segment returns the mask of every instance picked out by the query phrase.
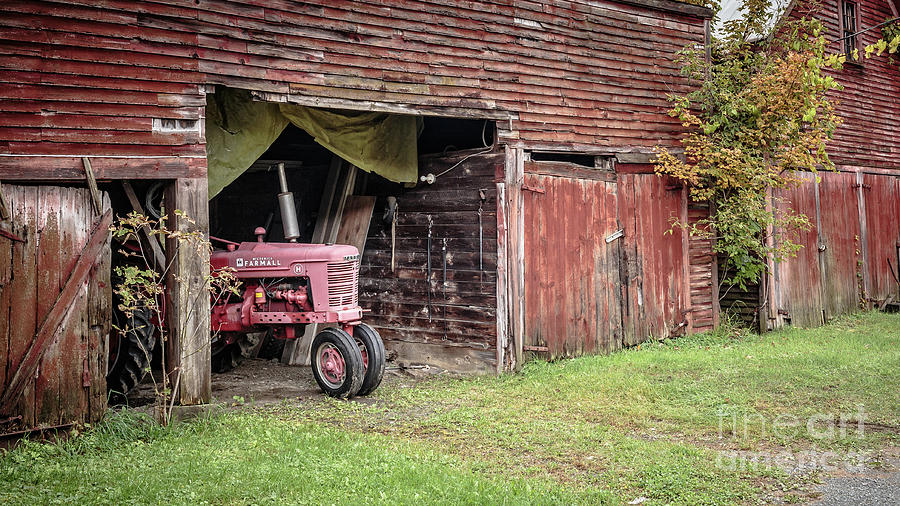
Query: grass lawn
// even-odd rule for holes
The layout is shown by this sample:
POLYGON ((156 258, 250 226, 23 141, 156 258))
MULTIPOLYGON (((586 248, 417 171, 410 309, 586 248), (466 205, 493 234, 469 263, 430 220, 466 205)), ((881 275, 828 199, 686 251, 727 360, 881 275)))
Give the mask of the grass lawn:
POLYGON ((876 467, 883 448, 900 446, 900 316, 871 313, 846 317, 828 326, 810 330, 795 329, 758 336, 731 330, 645 345, 608 356, 528 364, 521 374, 478 378, 439 378, 416 382, 395 381, 379 389, 366 403, 322 400, 256 408, 251 405, 204 420, 163 428, 128 413, 111 416, 97 427, 58 445, 29 443, 0 457, 0 503, 285 503, 605 503, 618 504, 644 496, 647 504, 749 504, 774 495, 787 502, 809 498, 808 483, 818 477, 812 462, 837 465, 862 459, 876 467))

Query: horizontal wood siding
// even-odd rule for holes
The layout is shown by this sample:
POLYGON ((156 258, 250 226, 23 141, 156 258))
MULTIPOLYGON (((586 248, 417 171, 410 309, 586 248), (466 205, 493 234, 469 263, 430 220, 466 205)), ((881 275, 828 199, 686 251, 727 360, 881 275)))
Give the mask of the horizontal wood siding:
MULTIPOLYGON (((692 324, 692 330, 698 332, 710 330, 716 325, 717 301, 718 290, 715 255, 712 250, 712 239, 695 235, 689 235, 688 248, 690 293, 692 324)), ((688 227, 700 226, 700 221, 709 218, 709 205, 691 202, 688 207, 688 227)))
MULTIPOLYGON (((687 91, 689 84, 679 76, 674 54, 684 46, 704 41, 703 19, 609 0, 596 2, 557 0, 546 2, 404 0, 400 1, 176 0, 75 0, 66 2, 13 0, 0 3, 0 153, 22 155, 85 155, 125 157, 205 157, 203 133, 154 133, 152 118, 203 119, 207 85, 223 85, 307 100, 316 96, 324 106, 355 102, 358 107, 391 108, 429 114, 508 117, 500 126, 507 142, 546 146, 597 146, 617 150, 647 149, 657 144, 675 145, 681 126, 667 115, 666 93, 687 91)), ((0 178, 16 177, 17 159, 0 156, 0 178)), ((46 170, 75 166, 77 158, 57 158, 46 170)), ((140 169, 121 169, 133 178, 140 169)), ((115 167, 101 176, 116 177, 115 167)))
POLYGON ((437 179, 434 184, 401 191, 397 194, 398 210, 394 248, 395 270, 391 270, 392 245, 391 226, 383 222, 386 196, 379 196, 369 230, 360 270, 360 305, 373 311, 365 315, 366 322, 378 329, 393 360, 404 365, 428 364, 459 372, 494 372, 496 368, 496 340, 497 226, 495 177, 505 160, 503 153, 480 154, 470 152, 420 160, 420 173, 440 174, 455 164, 460 164, 437 179), (429 216, 432 220, 431 273, 427 272, 429 216), (479 247, 478 207, 482 209, 481 249, 479 247), (479 190, 484 190, 485 202, 480 199, 479 190), (479 269, 479 249, 483 258, 479 269), (444 258, 447 265, 444 284, 444 258), (446 254, 441 250, 446 239, 446 254))
MULTIPOLYGON (((834 93, 837 104, 837 111, 844 123, 838 128, 829 150, 832 160, 840 166, 900 169, 900 94, 900 65, 890 61, 886 55, 867 59, 861 58, 859 64, 848 63, 843 70, 832 73, 845 89, 834 93)), ((858 30, 869 30, 858 35, 860 56, 866 46, 875 43, 881 36, 881 29, 869 29, 894 17, 887 0, 857 0, 858 18, 858 30)), ((827 29, 826 36, 832 41, 829 49, 834 52, 843 52, 841 43, 835 40, 841 37, 838 13, 839 0, 823 0, 820 11, 814 14, 825 23, 827 29)), ((809 8, 799 2, 792 12, 794 18, 809 13, 809 8)))

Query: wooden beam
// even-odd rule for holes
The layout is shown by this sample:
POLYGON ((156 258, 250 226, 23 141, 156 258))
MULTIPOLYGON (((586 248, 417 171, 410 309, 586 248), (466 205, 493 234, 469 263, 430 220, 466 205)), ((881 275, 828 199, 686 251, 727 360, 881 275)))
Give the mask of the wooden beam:
MULTIPOLYGON (((164 272, 166 263, 165 254, 159 241, 158 237, 152 234, 148 226, 144 225, 141 229, 151 249, 152 256, 156 266, 160 272, 164 272)), ((121 184, 134 211, 142 215, 147 215, 135 193, 131 184, 128 180, 122 180, 121 184)))
POLYGON ((9 220, 10 216, 8 205, 2 188, 2 183, 0 183, 0 221, 4 221, 9 220))
POLYGON ((90 192, 92 202, 95 211, 99 214, 102 212, 102 203, 100 193, 94 173, 92 169, 91 163, 88 157, 83 157, 82 160, 83 165, 88 187, 90 192))
POLYGON ((70 308, 75 298, 81 290, 93 266, 99 259, 99 254, 109 235, 109 228, 112 222, 112 211, 106 211, 92 230, 90 239, 84 247, 62 290, 39 328, 31 345, 0 399, 0 413, 10 413, 29 378, 33 377, 41 357, 56 336, 60 326, 71 313, 70 308))
MULTIPOLYGON (((198 157, 173 157, 91 156, 90 165, 97 181, 105 181, 119 179, 165 179, 206 177, 206 159, 198 157)), ((11 181, 60 181, 85 182, 83 157, 74 156, 14 155, 0 156, 0 179, 11 181)))
MULTIPOLYGON (((169 238, 166 247, 166 263, 169 267, 166 277, 168 339, 166 343, 166 370, 170 385, 178 384, 173 394, 175 402, 184 405, 209 403, 211 397, 210 316, 210 299, 208 291, 209 253, 207 248, 197 246, 186 241, 169 238)), ((176 179, 167 187, 164 201, 168 216, 168 225, 173 230, 184 233, 198 232, 208 236, 207 178, 176 179), (176 214, 176 210, 184 213, 190 220, 176 214)))
MULTIPOLYGON (((346 162, 334 154, 331 164, 328 177, 323 193, 316 224, 312 238, 312 243, 332 243, 336 241, 347 199, 354 192, 358 168, 351 166, 344 168, 346 162)), ((319 329, 318 324, 307 324, 303 336, 286 344, 282 357, 282 362, 291 365, 310 365, 310 359, 309 354, 312 341, 319 329)))

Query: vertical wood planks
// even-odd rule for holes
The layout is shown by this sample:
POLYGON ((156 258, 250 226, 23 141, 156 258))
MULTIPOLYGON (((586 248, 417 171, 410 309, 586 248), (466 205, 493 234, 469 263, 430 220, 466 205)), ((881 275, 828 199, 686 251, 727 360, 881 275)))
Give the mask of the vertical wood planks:
MULTIPOLYGON (((61 196, 59 187, 43 187, 39 190, 36 225, 39 231, 36 260, 37 264, 36 276, 37 292, 35 301, 36 305, 36 321, 41 324, 49 313, 60 290, 60 256, 62 252, 60 242, 60 214, 61 196)), ((58 424, 60 411, 60 376, 64 367, 62 362, 60 342, 69 329, 67 325, 55 337, 42 356, 35 382, 35 400, 36 418, 58 424)))
MULTIPOLYGON (((167 362, 166 371, 169 376, 175 399, 181 406, 208 403, 211 397, 210 316, 210 301, 208 292, 209 252, 207 248, 198 248, 188 242, 181 242, 171 237, 166 246, 167 262, 170 266, 166 281, 169 331, 166 353, 167 362)), ((176 179, 165 191, 165 204, 169 213, 168 222, 173 229, 182 232, 199 232, 208 235, 207 178, 176 179), (176 215, 176 210, 184 213, 192 222, 176 215)))
POLYGON ((890 295, 898 298, 897 283, 891 274, 889 264, 893 267, 894 272, 898 274, 897 242, 900 237, 900 196, 897 192, 897 177, 864 173, 862 180, 862 192, 866 201, 865 210, 866 235, 864 239, 868 256, 867 261, 868 297, 875 301, 883 301, 890 295))
MULTIPOLYGON (((3 288, 0 300, 0 361, 3 365, 0 376, 5 392, 28 350, 37 345, 35 337, 70 278, 77 261, 99 219, 93 212, 87 191, 79 188, 5 186, 12 208, 11 230, 25 242, 0 239, 0 278, 3 288)), ((98 346, 90 346, 88 342, 107 338, 96 334, 108 332, 110 299, 108 290, 109 251, 107 237, 89 274, 87 264, 81 272, 88 274, 87 282, 69 289, 76 297, 59 309, 66 311, 58 330, 49 339, 41 354, 36 356, 34 373, 25 377, 23 393, 14 400, 13 415, 22 415, 21 425, 25 427, 96 421, 105 413, 105 350, 98 346), (93 334, 87 323, 92 315, 98 325, 93 334), (97 394, 93 404, 87 396, 91 389, 97 394), (96 290, 102 282, 107 290, 96 290)), ((104 194, 104 211, 110 209, 109 197, 104 194)))
POLYGON ((822 258, 823 307, 826 320, 858 308, 857 264, 861 259, 859 247, 860 231, 858 216, 857 192, 854 188, 856 174, 839 172, 825 172, 819 174, 820 180, 818 186, 820 205, 820 213, 818 221, 821 225, 819 232, 821 245, 825 248, 820 254, 822 258))
MULTIPOLYGON (((14 207, 12 221, 16 226, 17 234, 24 242, 15 242, 12 249, 12 281, 9 286, 10 296, 8 310, 10 314, 9 325, 9 352, 7 374, 7 381, 11 380, 14 374, 18 369, 32 341, 38 325, 36 313, 37 307, 36 275, 37 241, 37 217, 38 191, 37 187, 6 187, 10 190, 7 196, 14 207)), ((16 406, 16 413, 22 416, 22 424, 27 427, 35 426, 34 382, 29 380, 16 406)))

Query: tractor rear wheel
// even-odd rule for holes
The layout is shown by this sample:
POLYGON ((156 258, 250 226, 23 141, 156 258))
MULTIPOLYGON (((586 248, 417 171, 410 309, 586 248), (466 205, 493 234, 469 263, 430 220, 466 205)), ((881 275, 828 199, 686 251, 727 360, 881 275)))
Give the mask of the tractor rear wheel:
POLYGON ((314 338, 311 348, 311 365, 314 378, 322 390, 331 397, 348 398, 357 394, 364 383, 365 372, 362 355, 359 348, 353 338, 345 330, 334 328, 326 328, 314 338))
POLYGON ((363 396, 367 395, 376 389, 381 383, 385 369, 385 357, 386 353, 383 342, 377 331, 367 324, 362 323, 354 327, 354 338, 361 352, 365 369, 365 374, 363 383, 357 395, 363 396))
POLYGON ((129 317, 117 309, 113 310, 117 326, 125 332, 113 331, 112 337, 118 341, 111 348, 109 369, 106 380, 110 404, 120 404, 125 402, 127 394, 141 382, 150 369, 150 364, 156 342, 156 329, 152 322, 153 312, 148 308, 136 308, 129 317))

